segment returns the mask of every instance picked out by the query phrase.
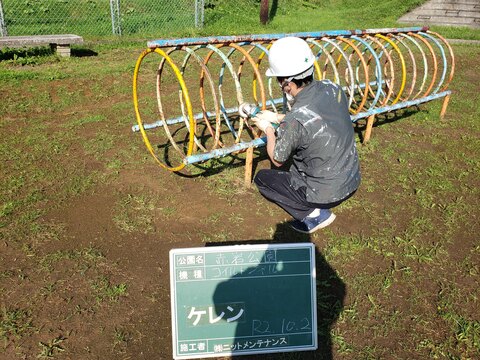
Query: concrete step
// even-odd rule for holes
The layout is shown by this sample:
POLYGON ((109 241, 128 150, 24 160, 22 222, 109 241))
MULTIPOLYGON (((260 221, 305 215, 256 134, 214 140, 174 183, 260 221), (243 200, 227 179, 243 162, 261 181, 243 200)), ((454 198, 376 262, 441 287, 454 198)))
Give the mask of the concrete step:
POLYGON ((448 11, 446 10, 463 11, 480 12, 480 5, 476 8, 474 5, 468 4, 438 3, 428 3, 417 9, 424 11, 427 10, 443 10, 448 11))
MULTIPOLYGON (((428 3, 434 3, 449 4, 460 5, 458 6, 465 5, 469 5, 474 6, 479 5, 479 1, 475 0, 430 0, 432 1, 428 1, 428 3)), ((420 6, 424 6, 427 4, 424 4, 420 6)))
POLYGON ((431 0, 426 3, 401 17, 398 21, 401 23, 428 24, 452 26, 467 26, 473 28, 480 28, 480 0, 431 0))

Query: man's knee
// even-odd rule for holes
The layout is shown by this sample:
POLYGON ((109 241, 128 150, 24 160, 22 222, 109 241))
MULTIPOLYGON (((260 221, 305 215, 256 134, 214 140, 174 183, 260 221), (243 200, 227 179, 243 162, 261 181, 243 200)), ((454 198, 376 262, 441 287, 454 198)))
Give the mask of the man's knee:
POLYGON ((262 169, 257 172, 254 178, 254 183, 255 183, 260 194, 267 198, 267 199, 271 199, 272 195, 278 191, 274 189, 273 190, 271 185, 275 178, 276 171, 272 169, 262 169))
POLYGON ((268 176, 269 170, 267 169, 260 169, 256 174, 253 180, 254 182, 259 188, 264 187, 266 183, 268 183, 267 178, 268 180, 268 176))

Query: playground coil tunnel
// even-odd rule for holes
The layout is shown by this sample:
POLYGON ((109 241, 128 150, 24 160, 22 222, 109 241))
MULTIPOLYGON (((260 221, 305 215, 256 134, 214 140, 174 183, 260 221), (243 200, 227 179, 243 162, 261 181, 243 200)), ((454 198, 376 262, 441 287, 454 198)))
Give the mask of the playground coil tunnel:
POLYGON ((452 48, 443 37, 425 27, 414 28, 335 31, 264 35, 209 37, 150 41, 137 60, 134 72, 133 93, 137 123, 131 130, 141 133, 148 150, 161 167, 173 171, 180 171, 187 165, 265 145, 265 139, 249 121, 238 116, 238 106, 245 102, 277 112, 286 112, 289 106, 276 80, 265 76, 268 65, 268 51, 274 41, 284 36, 296 36, 306 40, 315 55, 314 72, 316 79, 329 79, 343 88, 348 100, 352 122, 368 118, 366 139, 370 136, 371 127, 375 116, 440 98, 445 98, 441 116, 445 111, 450 94, 448 86, 453 77, 455 64, 452 48))

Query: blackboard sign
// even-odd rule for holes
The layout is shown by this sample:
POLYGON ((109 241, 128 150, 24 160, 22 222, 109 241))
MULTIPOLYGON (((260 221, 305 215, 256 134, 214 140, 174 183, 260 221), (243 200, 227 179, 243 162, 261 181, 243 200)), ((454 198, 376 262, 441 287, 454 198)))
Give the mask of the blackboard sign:
POLYGON ((180 359, 309 350, 315 350, 317 346, 316 292, 315 275, 315 254, 314 245, 310 243, 291 244, 243 245, 199 248, 176 249, 170 250, 170 266, 172 322, 173 355, 175 359, 180 359))

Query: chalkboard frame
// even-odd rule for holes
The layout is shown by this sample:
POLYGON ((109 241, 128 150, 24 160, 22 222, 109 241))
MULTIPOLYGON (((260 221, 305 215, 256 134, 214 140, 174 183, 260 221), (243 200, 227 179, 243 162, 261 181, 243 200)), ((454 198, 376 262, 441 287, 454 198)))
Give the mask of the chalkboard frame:
MULTIPOLYGON (((317 350, 318 346, 317 334, 316 283, 315 250, 314 244, 310 243, 290 243, 288 244, 266 244, 244 245, 220 246, 174 249, 170 250, 169 258, 170 260, 170 284, 171 306, 172 334, 172 350, 174 359, 189 359, 259 354, 285 352, 317 350), (276 348, 263 348, 242 351, 225 349, 222 351, 213 352, 208 350, 200 353, 181 353, 179 343, 179 333, 180 329, 177 309, 182 300, 177 298, 177 286, 182 281, 179 277, 179 269, 185 269, 185 264, 177 266, 176 259, 203 255, 205 260, 207 255, 218 254, 229 254, 265 252, 291 250, 307 250, 305 258, 301 258, 302 262, 308 262, 309 274, 302 274, 296 276, 309 276, 308 290, 310 299, 308 312, 310 317, 308 321, 311 325, 308 330, 312 333, 305 336, 311 336, 311 343, 292 346, 284 346, 276 348)), ((195 281, 194 279, 188 280, 184 279, 182 287, 186 283, 195 281)), ((274 261, 268 264, 281 264, 274 261)), ((204 339, 208 345, 209 338, 204 339)), ((260 281, 267 281, 268 277, 265 277, 266 280, 261 279, 260 281)), ((265 264, 261 259, 259 264, 265 264)), ((181 343, 187 340, 180 340, 181 343)), ((279 298, 279 303, 283 300, 279 298)))

